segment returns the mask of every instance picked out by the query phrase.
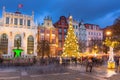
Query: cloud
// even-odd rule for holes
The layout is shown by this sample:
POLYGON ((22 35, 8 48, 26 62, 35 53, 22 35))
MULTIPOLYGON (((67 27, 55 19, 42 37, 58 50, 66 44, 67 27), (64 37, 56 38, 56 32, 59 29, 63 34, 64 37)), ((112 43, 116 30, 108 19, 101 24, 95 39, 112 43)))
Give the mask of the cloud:
POLYGON ((102 17, 95 20, 93 22, 98 24, 102 27, 107 27, 105 26, 112 25, 113 24, 115 19, 119 17, 117 16, 120 16, 120 9, 114 12, 111 12, 102 17))
POLYGON ((116 11, 120 9, 120 4, 119 6, 120 0, 28 0, 30 1, 26 0, 1 0, 0 9, 1 13, 2 12, 1 10, 3 5, 6 6, 6 10, 10 12, 15 12, 17 8, 17 6, 20 2, 21 3, 23 4, 23 8, 20 10, 21 12, 26 14, 31 15, 32 9, 35 13, 35 18, 41 21, 42 21, 41 19, 45 17, 43 16, 48 16, 48 15, 52 17, 53 21, 54 22, 58 21, 59 17, 63 15, 68 16, 70 12, 72 16, 73 14, 73 18, 77 19, 77 20, 82 18, 85 22, 90 22, 95 24, 99 24, 103 26, 110 25, 113 19, 117 17, 111 17, 115 15, 117 16, 119 15, 116 11), (110 14, 111 14, 114 13, 114 15, 110 16, 110 14), (103 22, 103 18, 104 20, 106 22, 103 22), (108 19, 110 20, 107 20, 108 19))

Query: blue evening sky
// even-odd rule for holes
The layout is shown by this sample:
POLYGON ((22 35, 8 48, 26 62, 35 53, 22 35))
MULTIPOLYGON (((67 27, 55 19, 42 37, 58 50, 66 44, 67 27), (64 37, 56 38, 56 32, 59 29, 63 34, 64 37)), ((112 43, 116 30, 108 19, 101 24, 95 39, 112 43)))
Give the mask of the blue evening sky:
POLYGON ((35 14, 35 22, 40 22, 41 24, 45 16, 51 16, 53 21, 53 23, 59 20, 59 17, 63 15, 68 17, 69 13, 73 16, 74 19, 79 20, 83 19, 85 23, 97 24, 101 26, 102 28, 108 26, 108 25, 112 25, 115 19, 119 16, 120 16, 120 0, 0 0, 0 18, 2 14, 2 7, 5 6, 7 12, 15 12, 17 8, 18 4, 23 4, 23 8, 20 9, 20 11, 24 14, 26 14, 31 15, 32 11, 33 10, 35 14))

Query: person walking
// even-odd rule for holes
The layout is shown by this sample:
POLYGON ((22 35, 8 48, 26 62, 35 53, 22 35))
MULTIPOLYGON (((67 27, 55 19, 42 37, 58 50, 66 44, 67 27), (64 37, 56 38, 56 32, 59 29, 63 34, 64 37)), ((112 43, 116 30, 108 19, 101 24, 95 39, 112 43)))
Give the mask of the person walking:
POLYGON ((93 62, 91 58, 88 58, 86 67, 86 71, 87 73, 89 68, 89 72, 92 72, 93 64, 93 62))
POLYGON ((119 57, 116 61, 116 72, 120 72, 120 59, 119 57))

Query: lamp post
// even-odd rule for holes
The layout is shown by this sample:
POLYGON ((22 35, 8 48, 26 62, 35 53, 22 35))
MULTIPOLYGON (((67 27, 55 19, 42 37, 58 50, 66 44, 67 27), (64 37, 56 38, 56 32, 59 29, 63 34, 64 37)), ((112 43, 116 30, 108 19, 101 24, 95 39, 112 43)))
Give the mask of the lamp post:
POLYGON ((114 41, 111 41, 111 37, 110 37, 112 33, 111 31, 107 31, 106 34, 108 37, 107 36, 105 44, 108 46, 109 46, 109 55, 108 64, 108 68, 113 69, 115 68, 115 64, 114 57, 113 48, 115 47, 114 44, 115 44, 114 41))

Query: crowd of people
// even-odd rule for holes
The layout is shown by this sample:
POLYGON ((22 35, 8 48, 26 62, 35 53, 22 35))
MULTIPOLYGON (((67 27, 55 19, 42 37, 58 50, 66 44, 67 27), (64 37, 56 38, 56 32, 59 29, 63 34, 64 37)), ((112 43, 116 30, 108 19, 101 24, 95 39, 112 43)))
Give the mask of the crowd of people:
MULTIPOLYGON (((84 57, 78 58, 74 57, 68 58, 54 57, 46 58, 48 57, 44 58, 39 58, 35 57, 29 58, 17 58, 9 60, 3 59, 1 56, 0 59, 0 65, 10 65, 8 66, 15 65, 20 65, 18 66, 23 65, 32 65, 38 63, 40 64, 38 65, 46 65, 53 64, 57 64, 65 66, 70 64, 71 63, 75 63, 75 65, 78 65, 78 63, 82 66, 84 66, 86 70, 86 72, 92 72, 93 68, 93 67, 97 66, 101 66, 105 64, 107 64, 108 58, 109 57, 99 57, 101 58, 95 57, 84 57)), ((120 72, 120 59, 119 57, 115 57, 116 71, 116 72, 120 72)))

